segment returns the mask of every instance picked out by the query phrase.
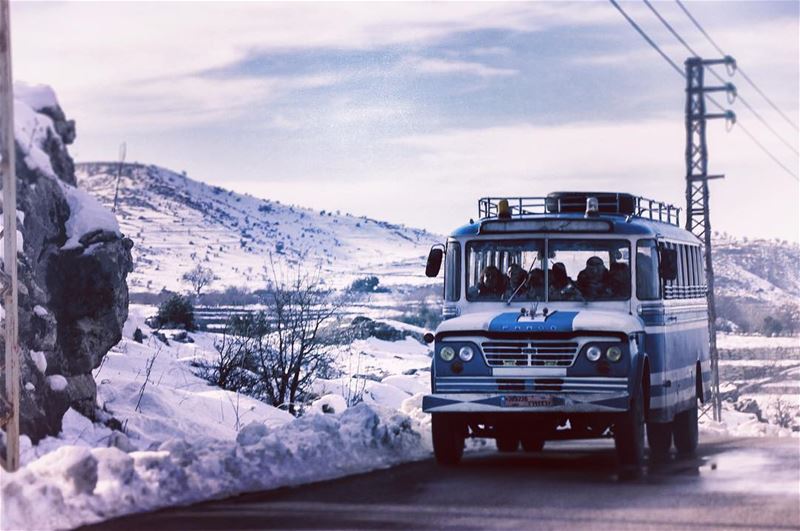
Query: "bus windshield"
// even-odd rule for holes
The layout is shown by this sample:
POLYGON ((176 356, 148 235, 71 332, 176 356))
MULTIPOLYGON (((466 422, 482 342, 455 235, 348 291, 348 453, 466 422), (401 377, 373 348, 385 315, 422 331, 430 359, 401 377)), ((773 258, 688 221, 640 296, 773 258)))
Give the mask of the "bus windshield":
POLYGON ((543 268, 544 240, 532 240, 474 241, 467 244, 467 299, 478 301, 508 301, 513 295, 514 301, 537 300, 544 300, 544 272, 543 268))
POLYGON ((466 263, 467 277, 467 300, 474 301, 593 301, 626 300, 631 297, 630 247, 627 240, 583 239, 494 240, 474 241, 467 243, 466 263))

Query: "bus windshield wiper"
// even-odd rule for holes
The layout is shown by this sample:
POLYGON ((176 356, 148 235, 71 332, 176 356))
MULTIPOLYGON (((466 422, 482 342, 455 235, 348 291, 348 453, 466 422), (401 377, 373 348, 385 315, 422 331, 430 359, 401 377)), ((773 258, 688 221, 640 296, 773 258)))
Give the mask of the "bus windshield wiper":
POLYGON ((522 287, 526 285, 530 279, 530 276, 535 265, 538 256, 534 256, 533 260, 527 274, 526 280, 519 285, 515 291, 514 291, 506 302, 506 306, 510 305, 513 300, 517 294, 522 288, 522 287))

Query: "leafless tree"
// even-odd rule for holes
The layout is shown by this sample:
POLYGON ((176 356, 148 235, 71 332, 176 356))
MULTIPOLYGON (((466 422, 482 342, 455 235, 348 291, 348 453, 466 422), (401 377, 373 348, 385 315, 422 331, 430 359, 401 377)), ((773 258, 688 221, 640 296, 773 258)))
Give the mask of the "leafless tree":
POLYGON ((335 336, 335 318, 344 301, 323 285, 319 267, 312 271, 304 270, 300 265, 289 271, 280 269, 271 258, 266 273, 269 286, 265 302, 270 322, 270 332, 265 338, 265 348, 258 350, 259 373, 266 398, 275 406, 287 406, 291 413, 295 413, 298 400, 306 393, 319 372, 330 364, 335 336))
POLYGON ((256 373, 258 369, 257 361, 260 357, 259 352, 266 347, 264 338, 269 333, 269 324, 265 312, 256 312, 249 314, 233 315, 228 318, 222 334, 214 343, 216 356, 209 360, 203 359, 196 360, 193 364, 198 368, 198 375, 220 388, 240 392, 257 397, 259 393, 259 377, 256 373))
POLYGON ((198 264, 195 268, 183 274, 182 279, 185 283, 191 285, 193 291, 199 300, 202 290, 211 285, 217 278, 211 269, 203 267, 202 265, 198 264))

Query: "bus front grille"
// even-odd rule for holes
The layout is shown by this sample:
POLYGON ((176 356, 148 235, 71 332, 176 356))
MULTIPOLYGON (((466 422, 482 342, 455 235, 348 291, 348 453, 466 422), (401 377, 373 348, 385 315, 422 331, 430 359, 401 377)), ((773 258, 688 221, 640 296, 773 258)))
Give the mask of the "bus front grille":
POLYGON ((486 363, 491 367, 569 367, 573 364, 579 350, 579 344, 573 341, 555 340, 526 340, 524 341, 486 341, 481 344, 486 363))

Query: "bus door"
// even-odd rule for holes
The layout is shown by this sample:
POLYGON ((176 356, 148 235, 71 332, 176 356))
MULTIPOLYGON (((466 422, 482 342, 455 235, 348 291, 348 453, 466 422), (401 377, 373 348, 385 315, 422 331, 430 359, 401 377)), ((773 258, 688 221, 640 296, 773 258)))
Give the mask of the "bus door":
POLYGON ((663 376, 663 384, 666 390, 666 408, 670 416, 683 409, 690 400, 694 390, 696 365, 700 336, 697 332, 702 332, 704 326, 698 322, 698 312, 702 312, 704 300, 698 301, 693 298, 692 288, 695 284, 693 262, 687 245, 668 242, 659 242, 662 264, 666 259, 671 263, 662 272, 664 308, 665 356, 665 368, 663 376))
POLYGON ((657 422, 670 421, 673 413, 669 406, 675 402, 676 397, 674 389, 666 376, 671 367, 669 353, 672 347, 669 330, 668 302, 664 298, 664 282, 662 278, 665 269, 661 267, 661 258, 660 247, 656 240, 648 239, 637 241, 636 264, 636 293, 639 305, 638 312, 644 324, 645 334, 644 348, 649 360, 651 389, 650 418, 657 422))

